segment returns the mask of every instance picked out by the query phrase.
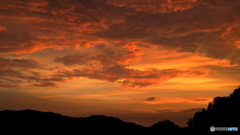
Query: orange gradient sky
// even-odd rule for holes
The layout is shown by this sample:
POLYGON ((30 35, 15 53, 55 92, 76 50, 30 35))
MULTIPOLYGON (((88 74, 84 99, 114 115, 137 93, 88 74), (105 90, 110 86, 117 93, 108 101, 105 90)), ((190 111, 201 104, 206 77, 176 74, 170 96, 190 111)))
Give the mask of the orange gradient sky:
POLYGON ((208 103, 215 97, 228 95, 239 85, 240 77, 240 0, 118 0, 1 0, 0 6, 0 109, 20 110, 25 109, 33 109, 41 111, 49 111, 76 117, 83 117, 93 115, 105 115, 117 117, 127 122, 133 122, 147 127, 159 121, 168 119, 180 126, 185 126, 188 119, 192 117, 195 112, 207 107, 208 103))

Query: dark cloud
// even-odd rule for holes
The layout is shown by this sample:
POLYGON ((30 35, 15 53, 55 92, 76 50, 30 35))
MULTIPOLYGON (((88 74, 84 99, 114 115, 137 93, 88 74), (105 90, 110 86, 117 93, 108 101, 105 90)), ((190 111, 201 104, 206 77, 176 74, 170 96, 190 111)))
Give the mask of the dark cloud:
POLYGON ((56 82, 62 81, 60 82, 66 81, 64 80, 68 78, 60 77, 55 77, 52 75, 45 76, 40 72, 31 71, 35 69, 46 70, 38 61, 30 59, 9 59, 1 58, 0 56, 0 66, 1 64, 0 71, 0 87, 10 88, 17 87, 21 87, 21 84, 24 83, 29 83, 29 87, 31 84, 32 86, 49 87, 54 87, 57 85, 52 82, 53 81, 58 81, 56 82))
POLYGON ((43 87, 56 87, 57 85, 55 83, 47 81, 44 82, 40 83, 33 84, 35 85, 32 86, 43 87))
POLYGON ((147 101, 155 101, 156 99, 156 97, 150 97, 145 99, 147 101))
POLYGON ((41 68, 41 66, 36 60, 28 59, 9 59, 1 58, 0 56, 0 61, 1 69, 8 69, 13 67, 26 68, 41 68))
POLYGON ((174 112, 176 110, 172 109, 165 109, 163 110, 157 110, 157 112, 162 113, 174 112))
POLYGON ((21 72, 9 69, 1 69, 0 71, 0 75, 2 78, 5 77, 17 77, 22 76, 22 73, 21 72))
POLYGON ((193 99, 193 101, 207 101, 209 99, 193 99))
POLYGON ((157 112, 162 113, 194 113, 198 111, 200 111, 205 108, 189 108, 191 109, 179 110, 181 111, 173 109, 158 110, 157 111, 157 112))
POLYGON ((75 65, 73 64, 82 65, 86 65, 86 63, 90 64, 94 64, 90 62, 95 62, 96 65, 97 64, 96 61, 100 62, 101 65, 106 66, 102 68, 105 68, 109 65, 127 65, 131 62, 137 59, 139 59, 139 53, 141 53, 141 51, 136 49, 132 50, 128 50, 121 47, 109 47, 105 45, 100 45, 96 46, 97 51, 93 54, 86 54, 78 55, 78 54, 66 56, 59 58, 58 57, 53 61, 57 62, 61 62, 65 64, 63 65, 75 65))
POLYGON ((0 56, 0 66, 1 64, 0 71, 0 80, 5 80, 1 82, 0 83, 0 87, 18 87, 21 82, 21 81, 17 79, 20 79, 35 78, 35 79, 40 77, 34 76, 35 77, 30 77, 24 74, 21 70, 26 71, 30 69, 39 68, 43 67, 37 62, 37 61, 29 59, 9 59, 1 58, 0 56))
POLYGON ((5 84, 1 84, 0 82, 0 87, 8 88, 12 88, 21 87, 19 85, 15 85, 5 84))
POLYGON ((190 109, 186 109, 179 112, 190 112, 194 113, 198 111, 200 111, 205 108, 192 108, 190 109))

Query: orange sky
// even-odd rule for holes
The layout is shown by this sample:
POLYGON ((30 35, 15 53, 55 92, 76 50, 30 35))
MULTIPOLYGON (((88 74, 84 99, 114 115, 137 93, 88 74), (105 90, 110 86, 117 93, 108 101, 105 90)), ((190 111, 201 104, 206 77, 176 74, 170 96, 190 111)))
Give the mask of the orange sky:
POLYGON ((2 0, 0 4, 0 110, 11 109, 11 110, 32 109, 43 111, 50 111, 66 115, 83 117, 96 114, 114 116, 128 122, 132 122, 146 126, 150 126, 158 121, 168 119, 181 126, 186 126, 186 122, 197 111, 207 107, 207 105, 214 97, 227 95, 239 85, 240 77, 240 0, 217 0, 213 1, 205 0, 84 0, 12 0, 6 1, 2 0))

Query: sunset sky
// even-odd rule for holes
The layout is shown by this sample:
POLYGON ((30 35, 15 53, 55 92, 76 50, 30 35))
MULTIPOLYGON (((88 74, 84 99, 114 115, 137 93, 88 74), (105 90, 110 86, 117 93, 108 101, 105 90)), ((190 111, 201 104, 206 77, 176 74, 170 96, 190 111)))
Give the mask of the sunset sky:
POLYGON ((216 96, 228 96, 240 83, 240 0, 235 0, 0 0, 0 110, 13 110, 32 109, 42 111, 49 111, 76 117, 86 117, 92 115, 104 115, 117 117, 126 122, 132 122, 145 126, 150 126, 159 121, 167 119, 182 127, 186 126, 188 119, 192 117, 195 112, 207 107, 208 103, 216 96))

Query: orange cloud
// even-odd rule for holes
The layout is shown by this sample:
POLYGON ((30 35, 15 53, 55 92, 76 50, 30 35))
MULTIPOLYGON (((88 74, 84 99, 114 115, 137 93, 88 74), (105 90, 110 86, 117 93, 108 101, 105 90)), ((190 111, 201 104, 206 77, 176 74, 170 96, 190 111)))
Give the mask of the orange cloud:
POLYGON ((6 28, 4 26, 0 26, 0 31, 6 31, 6 28))
MULTIPOLYGON (((236 45, 237 48, 240 48, 240 45, 236 45)), ((240 41, 235 41, 236 43, 240 43, 240 41)))
POLYGON ((96 46, 96 52, 92 53, 79 55, 75 54, 76 55, 70 55, 62 57, 63 58, 56 57, 55 62, 60 62, 64 64, 69 66, 74 65, 78 65, 83 66, 83 68, 75 69, 72 71, 67 71, 67 70, 56 73, 55 77, 87 77, 93 79, 105 80, 110 81, 117 81, 121 83, 125 87, 144 87, 153 85, 157 85, 164 81, 174 78, 181 77, 187 77, 204 75, 206 73, 202 71, 185 71, 174 69, 166 69, 162 70, 154 68, 148 68, 144 70, 140 70, 128 68, 131 62, 139 60, 141 56, 139 53, 142 49, 137 49, 137 46, 129 44, 123 46, 111 48, 111 47, 104 45, 100 45, 96 46))
POLYGON ((8 2, 4 1, 1 5, 6 14, 1 14, 0 15, 3 19, 0 24, 0 32, 7 29, 9 31, 6 33, 0 33, 1 47, 0 54, 19 54, 30 53, 48 48, 62 49, 67 47, 76 48, 89 47, 91 43, 95 43, 100 41, 96 38, 92 38, 85 35, 90 32, 97 31, 101 28, 99 24, 99 28, 93 26, 93 22, 92 22, 95 18, 87 14, 80 15, 75 12, 71 12, 74 10, 81 10, 81 7, 77 7, 80 3, 77 4, 58 1, 53 2, 53 1, 38 0, 30 2, 18 1, 10 1, 8 2), (12 12, 14 14, 8 14, 6 13, 12 12), (81 40, 77 38, 81 36, 81 40), (80 20, 86 20, 84 21, 78 21, 80 20), (57 5, 61 7, 55 6, 57 5))
POLYGON ((54 76, 59 77, 87 77, 93 79, 97 79, 111 81, 117 81, 123 84, 124 87, 144 87, 152 85, 156 85, 162 82, 162 81, 166 81, 170 79, 182 76, 187 76, 185 77, 192 76, 197 76, 206 74, 204 72, 196 71, 184 71, 173 69, 167 69, 163 70, 155 69, 148 69, 144 71, 134 69, 130 69, 120 65, 112 65, 114 66, 109 66, 106 68, 102 70, 79 69, 75 69, 72 71, 68 71, 60 72, 54 76), (118 80, 122 79, 122 81, 118 80))
POLYGON ((44 76, 43 73, 44 70, 50 70, 48 69, 43 67, 38 61, 30 59, 9 59, 1 58, 0 56, 0 65, 1 63, 0 72, 0 78, 1 76, 0 83, 0 87, 4 87, 8 88, 13 87, 21 87, 21 84, 28 82, 28 86, 34 86, 47 87, 51 86, 52 87, 56 86, 52 81, 62 81, 62 82, 68 79, 68 78, 53 77, 51 74, 46 75, 49 77, 44 76), (40 69, 40 72, 35 72, 34 69, 40 69), (17 85, 12 85, 13 83, 17 85))
POLYGON ((160 1, 150 0, 146 1, 130 0, 123 0, 119 1, 115 0, 108 0, 108 3, 115 6, 122 7, 126 7, 135 9, 137 11, 143 11, 151 13, 165 13, 172 12, 181 11, 189 9, 193 7, 192 3, 196 2, 198 0, 180 0, 182 1, 176 0, 164 0, 160 1))
POLYGON ((84 2, 71 0, 67 2, 60 1, 40 0, 29 2, 11 0, 13 1, 3 1, 0 8, 4 11, 0 15, 2 18, 0 25, 0 39, 1 41, 0 54, 18 54, 31 53, 49 48, 57 49, 72 48, 76 49, 93 46, 100 42, 108 42, 114 40, 127 43, 132 42, 138 42, 137 46, 146 45, 162 46, 168 48, 177 48, 181 51, 193 53, 199 53, 203 56, 218 59, 228 59, 234 64, 239 64, 238 52, 239 54, 238 46, 232 46, 234 42, 239 40, 238 36, 240 27, 237 22, 239 10, 237 6, 239 1, 235 0, 230 2, 226 1, 218 1, 214 2, 190 0, 139 1, 135 0, 122 1, 108 0, 107 2, 94 0, 91 2, 84 2))

